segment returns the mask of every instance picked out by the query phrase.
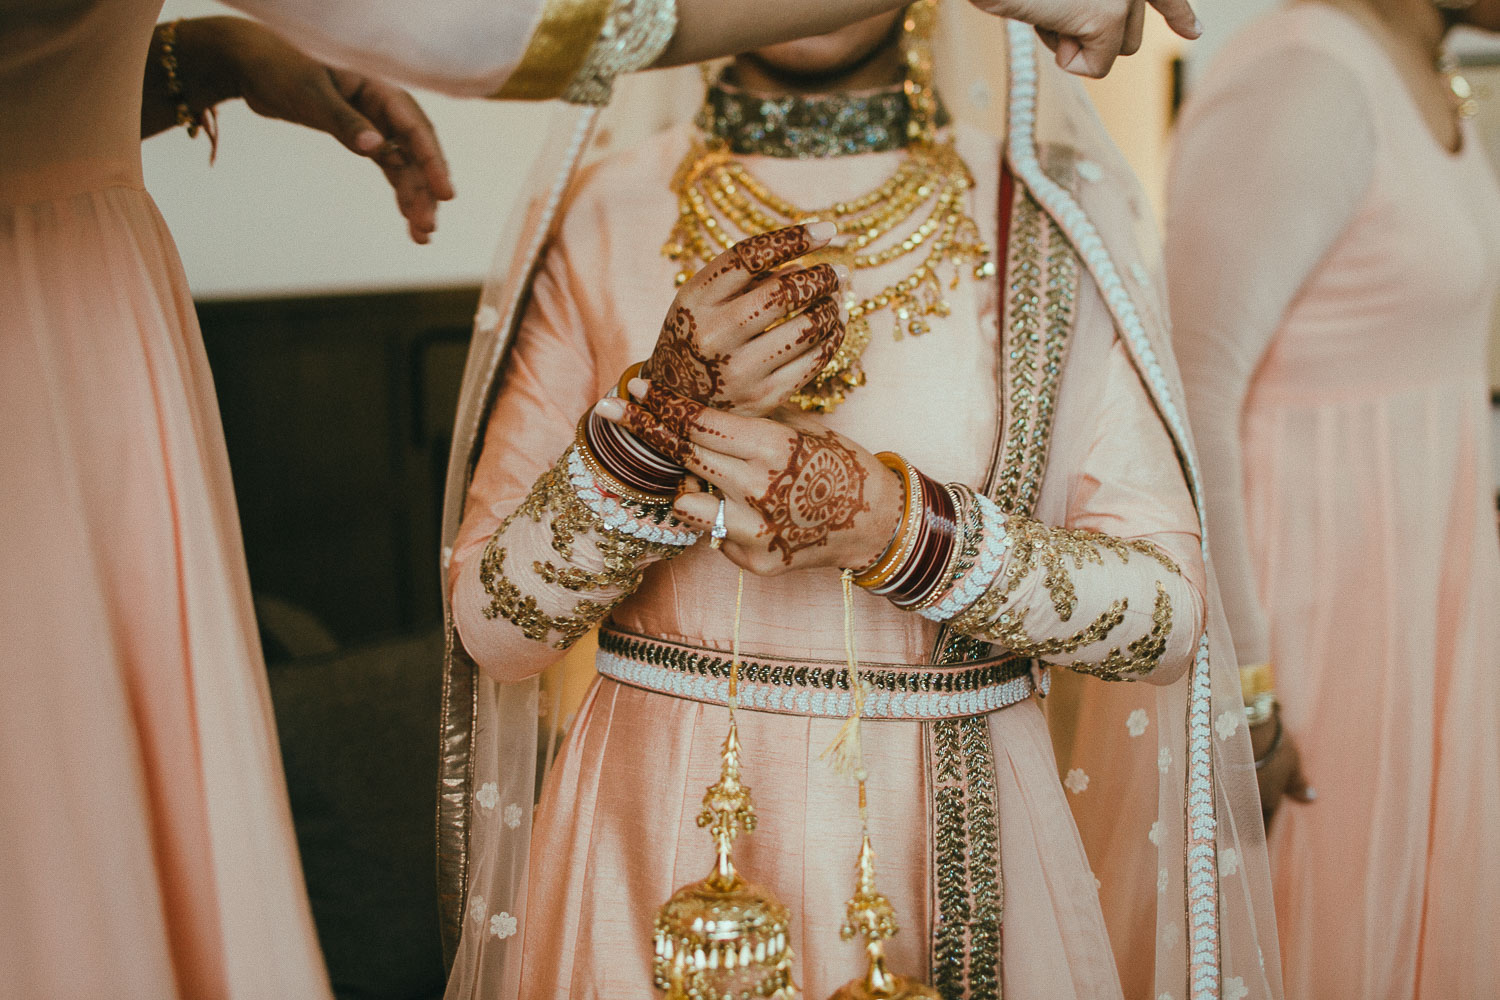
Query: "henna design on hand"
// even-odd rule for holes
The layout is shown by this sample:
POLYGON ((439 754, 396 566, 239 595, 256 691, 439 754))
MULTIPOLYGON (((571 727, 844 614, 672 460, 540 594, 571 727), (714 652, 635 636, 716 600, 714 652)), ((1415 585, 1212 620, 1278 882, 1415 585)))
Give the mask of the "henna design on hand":
POLYGON ((769 536, 770 551, 780 551, 784 562, 790 566, 795 552, 826 543, 831 533, 852 528, 858 515, 871 510, 863 495, 867 474, 853 450, 832 430, 821 434, 801 433, 790 437, 791 452, 784 467, 771 472, 765 494, 745 500, 764 519, 761 536, 769 536))
POLYGON ((798 345, 814 342, 823 342, 832 343, 835 351, 841 342, 844 327, 841 317, 839 303, 830 297, 825 297, 812 305, 803 315, 810 321, 808 327, 797 339, 798 345))
POLYGON ((698 417, 706 407, 701 403, 666 390, 657 381, 652 383, 638 411, 642 425, 636 432, 644 442, 679 464, 685 464, 695 451, 689 437, 692 433, 705 431, 698 417))
POLYGON ((825 296, 830 296, 839 289, 837 276, 831 265, 825 263, 808 268, 794 270, 777 275, 771 283, 765 311, 778 315, 786 315, 796 311, 825 296))
POLYGON ((722 395, 724 384, 723 366, 729 359, 727 355, 707 356, 697 343, 698 327, 692 311, 680 305, 675 305, 664 323, 656 348, 642 369, 642 376, 680 396, 712 404, 728 402, 722 395))
POLYGON ((735 244, 732 249, 737 262, 750 273, 758 274, 810 252, 813 247, 805 226, 798 225, 752 236, 735 244))

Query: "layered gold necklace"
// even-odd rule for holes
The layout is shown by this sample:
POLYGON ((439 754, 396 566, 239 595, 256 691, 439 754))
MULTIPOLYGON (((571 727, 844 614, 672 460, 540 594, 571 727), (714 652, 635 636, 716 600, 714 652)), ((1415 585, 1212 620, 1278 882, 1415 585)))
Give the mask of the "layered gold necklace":
POLYGON ((910 78, 906 87, 867 94, 771 98, 739 92, 720 81, 709 84, 700 141, 694 143, 671 182, 679 200, 679 216, 662 253, 681 266, 678 283, 742 238, 816 218, 835 223, 839 234, 832 246, 809 257, 809 262, 840 262, 856 273, 910 257, 916 262, 905 276, 867 297, 848 295, 846 336, 834 359, 791 400, 805 410, 831 412, 866 378, 860 360, 871 339, 870 316, 885 311, 892 313, 894 338, 930 332, 930 318, 950 313, 945 291, 957 288, 966 271, 978 279, 995 274, 990 252, 965 204, 974 180, 951 140, 934 140, 935 100, 928 96, 929 113, 913 98, 910 78), (737 158, 747 154, 810 158, 879 151, 904 147, 905 156, 892 175, 874 191, 828 206, 806 210, 770 189, 737 158))

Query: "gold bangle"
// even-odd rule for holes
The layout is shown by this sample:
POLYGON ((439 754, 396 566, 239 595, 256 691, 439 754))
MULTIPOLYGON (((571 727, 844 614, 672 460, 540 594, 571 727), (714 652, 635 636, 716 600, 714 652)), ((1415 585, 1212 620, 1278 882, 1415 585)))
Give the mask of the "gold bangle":
POLYGON ((904 458, 892 452, 881 452, 876 455, 877 459, 901 477, 905 493, 903 513, 897 532, 880 558, 872 565, 856 573, 852 581, 864 589, 874 589, 886 584, 905 560, 917 536, 918 518, 922 512, 920 506, 915 503, 916 471, 904 458))
POLYGON ((617 383, 617 391, 621 399, 628 402, 632 399, 628 391, 628 383, 633 379, 639 376, 646 362, 640 362, 627 367, 617 383))
POLYGON ((1275 680, 1271 662, 1240 667, 1239 674, 1243 701, 1247 706, 1253 703, 1259 696, 1269 693, 1274 694, 1275 680))

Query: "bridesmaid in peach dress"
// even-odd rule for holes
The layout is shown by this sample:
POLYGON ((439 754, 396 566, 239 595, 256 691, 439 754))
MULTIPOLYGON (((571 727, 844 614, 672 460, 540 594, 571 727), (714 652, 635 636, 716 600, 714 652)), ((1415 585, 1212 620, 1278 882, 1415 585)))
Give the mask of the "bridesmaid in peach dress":
MULTIPOLYGON (((1500 3, 1489 0, 1432 5, 1424 0, 1345 0, 1294 5, 1249 28, 1220 58, 1190 102, 1178 142, 1170 194, 1168 263, 1175 333, 1204 464, 1219 575, 1241 664, 1273 664, 1282 720, 1269 719, 1256 739, 1273 768, 1275 733, 1284 725, 1283 750, 1295 738, 1305 778, 1317 788, 1276 811, 1269 836, 1288 997, 1448 998, 1500 996, 1500 551, 1496 533, 1486 349, 1500 275, 1500 196, 1481 145, 1435 65, 1444 31, 1457 21, 1500 30, 1500 3)), ((1286 777, 1262 785, 1273 810, 1286 777)))
MULTIPOLYGON (((141 184, 140 135, 170 126, 176 115, 156 59, 143 80, 159 2, 74 4, 54 15, 0 14, 0 407, 0 671, 0 996, 20 1000, 105 995, 147 1000, 177 997, 317 997, 329 994, 298 864, 215 399, 188 289, 166 229, 141 184)), ((249 21, 184 22, 176 45, 184 84, 200 102, 229 96, 226 70, 237 56, 259 60, 255 79, 242 78, 264 112, 333 130, 335 117, 356 126, 341 137, 352 146, 370 126, 330 83, 329 71, 249 21)), ((387 161, 416 236, 425 240, 446 175, 438 157, 430 174, 387 161)), ((368 80, 361 108, 407 118, 390 132, 415 149, 435 150, 434 137, 405 93, 368 80)))

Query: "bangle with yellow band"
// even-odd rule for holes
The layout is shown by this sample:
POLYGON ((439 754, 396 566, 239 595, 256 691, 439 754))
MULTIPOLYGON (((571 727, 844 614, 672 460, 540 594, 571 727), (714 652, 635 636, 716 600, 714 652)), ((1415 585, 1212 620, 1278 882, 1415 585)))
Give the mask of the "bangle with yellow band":
POLYGON ((1248 726, 1257 726, 1271 719, 1275 713, 1276 706, 1274 673, 1270 662, 1240 667, 1240 681, 1248 726))
POLYGON ((883 451, 875 457, 902 478, 904 490, 903 514, 894 538, 880 557, 868 567, 855 573, 852 581, 870 592, 887 598, 902 609, 922 608, 945 581, 957 546, 959 505, 952 491, 923 474, 898 454, 883 451))

